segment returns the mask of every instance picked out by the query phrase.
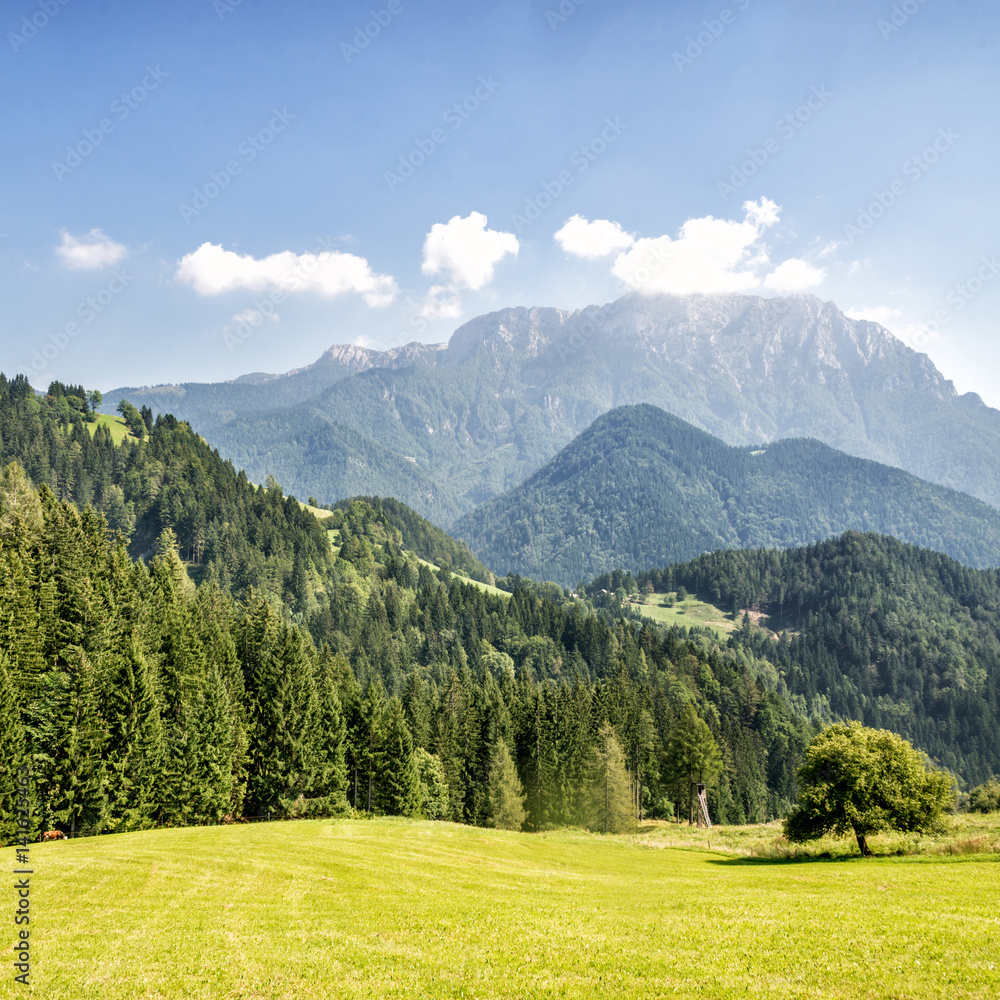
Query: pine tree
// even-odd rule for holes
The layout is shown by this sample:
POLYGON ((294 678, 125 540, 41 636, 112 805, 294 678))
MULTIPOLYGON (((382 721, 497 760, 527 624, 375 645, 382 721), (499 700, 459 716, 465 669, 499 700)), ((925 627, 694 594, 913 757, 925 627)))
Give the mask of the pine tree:
POLYGON ((54 666, 42 678, 40 697, 29 707, 27 729, 43 822, 58 825, 71 834, 100 832, 105 822, 107 802, 107 774, 104 752, 106 733, 99 711, 98 687, 94 670, 85 652, 80 647, 70 647, 64 652, 66 667, 54 666))
POLYGON ((693 707, 689 702, 671 733, 665 751, 665 772, 667 783, 672 790, 675 801, 686 805, 690 824, 694 818, 694 784, 699 782, 710 784, 715 782, 722 770, 722 757, 720 749, 706 723, 698 717, 693 707))
POLYGON ((444 819, 449 815, 450 805, 447 781, 440 758, 421 747, 417 747, 414 752, 420 782, 420 815, 427 819, 434 820, 444 819))
POLYGON ((371 813, 375 805, 374 792, 376 776, 382 767, 384 712, 385 708, 385 696, 381 681, 376 679, 368 688, 359 707, 359 729, 356 737, 358 768, 362 775, 364 784, 362 790, 362 808, 371 813))
POLYGON ((20 784, 20 770, 26 759, 24 735, 16 692, 9 673, 9 662, 4 652, 0 648, 0 840, 7 845, 12 842, 18 828, 20 784))
POLYGON ((527 815, 524 809, 525 795, 512 758, 506 743, 502 740, 497 740, 492 749, 488 788, 488 825, 498 829, 513 830, 520 831, 527 815))
POLYGON ((332 654, 328 646, 319 653, 316 681, 320 704, 320 730, 323 735, 323 759, 321 785, 328 801, 327 810, 336 813, 344 808, 348 780, 345 750, 347 728, 339 693, 338 675, 346 662, 332 654))
POLYGON ((150 825, 160 791, 164 753, 163 725, 147 662, 133 636, 122 652, 108 656, 102 683, 102 710, 108 729, 105 753, 108 775, 108 827, 120 831, 136 830, 150 825))
POLYGON ((394 696, 388 700, 384 709, 379 754, 379 768, 376 778, 376 792, 374 805, 377 811, 393 815, 413 816, 419 814, 421 802, 420 780, 411 738, 400 699, 394 696))
POLYGON ((255 651, 256 668, 249 694, 253 707, 253 715, 248 796, 258 814, 279 815, 300 814, 314 807, 310 800, 324 797, 322 782, 326 761, 320 699, 317 693, 313 669, 301 633, 284 623, 266 630, 263 646, 255 651))
POLYGON ((596 743, 592 751, 590 773, 590 827, 605 833, 623 833, 633 829, 635 821, 631 790, 631 781, 625 765, 625 756, 612 726, 606 721, 599 727, 596 743))

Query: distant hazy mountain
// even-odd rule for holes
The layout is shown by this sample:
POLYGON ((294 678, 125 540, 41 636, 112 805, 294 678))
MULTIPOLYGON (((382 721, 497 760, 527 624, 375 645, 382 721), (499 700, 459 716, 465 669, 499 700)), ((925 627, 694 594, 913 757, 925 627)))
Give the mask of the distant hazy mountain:
POLYGON ((287 375, 213 385, 117 390, 107 395, 180 415, 258 481, 271 472, 291 491, 328 501, 354 493, 390 493, 442 524, 524 481, 605 411, 620 405, 652 403, 735 445, 795 437, 811 437, 851 454, 893 465, 1000 506, 1000 415, 973 394, 959 396, 926 356, 911 350, 876 323, 850 320, 833 305, 805 295, 776 299, 731 295, 645 298, 630 294, 610 305, 569 312, 545 308, 504 310, 474 319, 456 331, 448 345, 410 345, 386 353, 336 346, 315 365, 287 375))
POLYGON ((922 481, 906 472, 839 452, 813 440, 787 439, 757 449, 732 447, 654 406, 619 407, 605 414, 521 486, 481 506, 458 522, 453 530, 495 571, 555 580, 569 586, 617 567, 638 571, 682 561, 716 549, 798 546, 852 529, 886 534, 947 554, 977 568, 1000 566, 1000 512, 968 495, 922 481))
POLYGON ((349 344, 332 346, 312 365, 282 374, 250 373, 230 381, 218 383, 186 383, 139 387, 122 387, 106 392, 104 410, 112 413, 122 397, 138 405, 147 405, 156 412, 168 412, 193 424, 211 424, 232 419, 238 415, 295 406, 314 397, 336 382, 374 367, 395 368, 410 365, 432 357, 446 346, 412 343, 389 351, 375 351, 349 344))

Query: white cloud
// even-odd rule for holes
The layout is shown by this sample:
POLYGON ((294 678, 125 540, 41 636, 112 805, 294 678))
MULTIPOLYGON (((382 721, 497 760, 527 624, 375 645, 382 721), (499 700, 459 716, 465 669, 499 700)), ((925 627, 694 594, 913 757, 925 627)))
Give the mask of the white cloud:
POLYGON ((766 249, 759 243, 765 229, 777 223, 781 209, 772 201, 763 197, 758 203, 748 201, 744 204, 745 218, 742 222, 706 217, 686 220, 676 240, 666 236, 638 239, 631 248, 617 257, 611 272, 629 287, 646 295, 736 292, 745 292, 758 287, 761 282, 752 269, 768 263, 766 249))
POLYGON ((602 219, 589 221, 579 215, 573 215, 553 237, 565 252, 593 260, 627 249, 635 243, 635 237, 623 230, 618 222, 602 219))
POLYGON ((449 285, 432 285, 420 306, 419 314, 427 319, 458 318, 462 315, 462 304, 460 295, 454 287, 449 285))
POLYGON ((266 315, 256 308, 249 307, 231 316, 231 322, 241 323, 247 323, 253 326, 257 326, 266 318, 273 322, 280 322, 280 315, 276 312, 271 312, 266 315))
POLYGON ((392 276, 375 273, 365 258, 337 251, 299 254, 283 251, 260 259, 224 250, 222 246, 206 242, 179 261, 175 275, 178 281, 191 285, 198 294, 205 296, 216 295, 238 289, 253 291, 273 290, 284 293, 311 292, 330 297, 353 291, 361 294, 369 306, 380 307, 391 303, 399 290, 392 276))
POLYGON ((789 258, 776 267, 774 271, 767 275, 763 283, 763 289, 783 293, 792 293, 802 291, 820 284, 826 276, 826 269, 814 267, 803 260, 796 258, 789 258))
POLYGON ((491 281, 497 263, 509 254, 517 256, 519 244, 515 234, 486 229, 487 217, 475 211, 464 219, 456 215, 446 223, 435 223, 426 237, 423 248, 422 272, 427 275, 445 274, 452 288, 478 290, 491 281))
POLYGON ((68 269, 79 270, 98 269, 116 264, 127 255, 126 247, 105 236, 100 229, 95 228, 82 237, 74 237, 65 229, 61 231, 62 240, 56 251, 62 262, 68 269))

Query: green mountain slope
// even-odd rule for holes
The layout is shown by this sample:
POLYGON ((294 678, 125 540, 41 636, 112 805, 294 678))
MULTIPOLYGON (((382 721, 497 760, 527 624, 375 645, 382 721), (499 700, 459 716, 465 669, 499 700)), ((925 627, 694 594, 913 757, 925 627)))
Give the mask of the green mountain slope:
POLYGON ((0 835, 9 839, 17 828, 17 769, 27 763, 37 798, 30 836, 55 827, 72 835, 229 821, 239 815, 266 818, 335 814, 350 805, 367 812, 413 815, 484 825, 493 823, 491 764, 502 742, 518 772, 504 780, 524 797, 529 829, 585 824, 600 829, 604 782, 594 768, 595 754, 617 741, 616 787, 630 812, 629 775, 641 797, 634 807, 663 816, 689 798, 691 782, 680 754, 693 733, 707 749, 713 739, 727 766, 712 782, 710 808, 719 823, 766 819, 788 811, 810 727, 757 678, 766 671, 747 657, 628 623, 611 623, 582 604, 542 599, 522 587, 507 595, 439 574, 400 548, 388 515, 360 500, 332 513, 340 544, 304 614, 293 586, 283 603, 255 591, 236 601, 215 579, 193 586, 167 530, 150 561, 132 561, 121 538, 110 537, 101 514, 57 498, 45 482, 36 489, 18 464, 0 468, 0 750, 0 835))
POLYGON ((612 409, 522 485, 478 508, 455 525, 454 532, 499 573, 515 573, 569 584, 618 567, 633 570, 684 560, 713 549, 803 545, 851 529, 889 534, 925 547, 943 551, 973 566, 1000 566, 1000 512, 967 495, 922 481, 897 469, 846 455, 812 440, 786 440, 752 449, 731 447, 658 408, 644 405, 612 409))
POLYGON ((0 467, 17 460, 37 487, 47 483, 58 499, 70 501, 82 509, 88 505, 103 513, 111 529, 122 533, 133 556, 149 556, 164 529, 173 531, 182 556, 190 563, 194 577, 215 579, 238 595, 251 586, 277 596, 296 592, 300 598, 316 586, 333 561, 326 533, 314 517, 278 489, 257 488, 182 422, 169 415, 148 417, 142 440, 127 438, 116 445, 106 423, 96 420, 81 388, 52 383, 46 396, 38 398, 22 375, 9 381, 0 373, 0 467))
POLYGON ((817 545, 788 551, 760 550, 717 552, 665 570, 640 574, 636 583, 641 590, 649 582, 658 591, 682 586, 724 607, 751 610, 768 629, 782 633, 779 641, 747 620, 730 642, 774 663, 781 676, 780 689, 809 714, 850 718, 899 732, 975 785, 1000 771, 1000 572, 967 568, 949 557, 881 536, 852 532, 817 545))
POLYGON ((402 548, 439 567, 447 565, 449 570, 479 582, 492 583, 494 576, 470 551, 465 543, 453 538, 395 498, 372 496, 358 496, 339 501, 333 507, 334 511, 348 511, 359 501, 371 517, 381 520, 387 528, 397 530, 402 548))

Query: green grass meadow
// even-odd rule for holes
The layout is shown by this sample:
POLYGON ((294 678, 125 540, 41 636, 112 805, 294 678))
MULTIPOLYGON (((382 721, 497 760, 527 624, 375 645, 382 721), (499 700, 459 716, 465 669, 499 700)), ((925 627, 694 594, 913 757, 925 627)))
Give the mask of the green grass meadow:
POLYGON ((86 424, 92 436, 100 425, 109 428, 114 445, 119 445, 127 438, 131 440, 137 440, 129 432, 122 417, 115 415, 99 414, 96 421, 86 424))
POLYGON ((669 595, 665 593, 642 594, 640 605, 643 615, 663 625, 708 628, 724 639, 737 628, 740 623, 734 619, 733 615, 696 598, 691 598, 676 603, 671 607, 664 606, 663 602, 669 595))
MULTIPOLYGON (((32 847, 32 995, 56 998, 205 997, 218 998, 461 997, 470 998, 735 997, 774 998, 986 998, 1000 995, 1000 855, 984 853, 839 860, 767 860, 680 846, 680 828, 649 827, 632 837, 600 837, 577 831, 517 834, 423 821, 346 819, 162 830, 43 844, 32 847)), ((8 968, 0 995, 25 995, 8 968)), ((765 827, 758 839, 773 840, 777 831, 765 827)))

